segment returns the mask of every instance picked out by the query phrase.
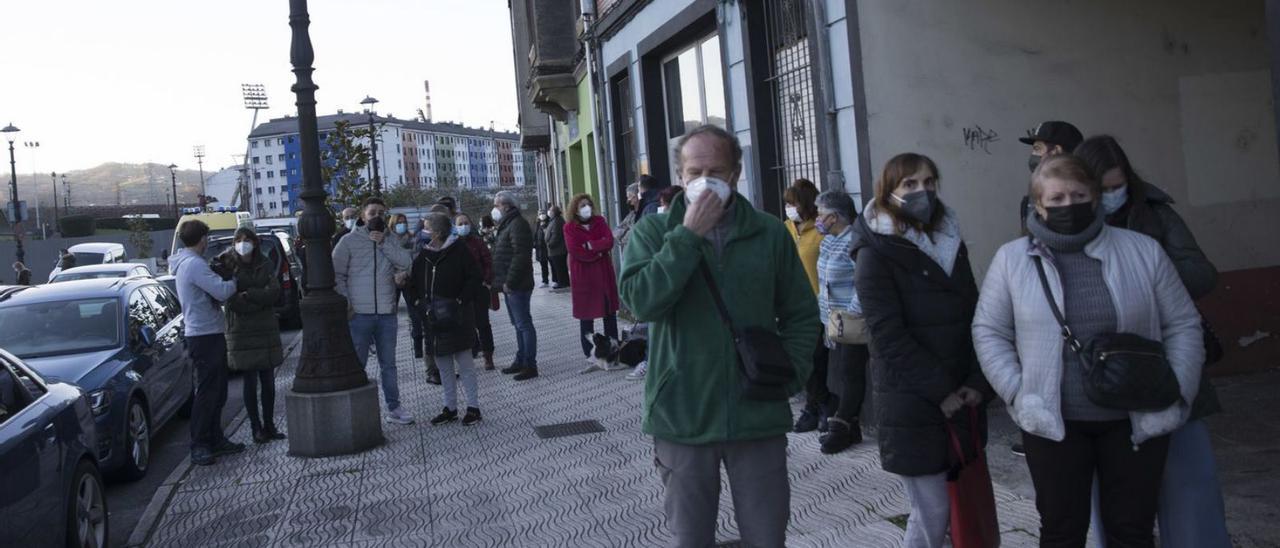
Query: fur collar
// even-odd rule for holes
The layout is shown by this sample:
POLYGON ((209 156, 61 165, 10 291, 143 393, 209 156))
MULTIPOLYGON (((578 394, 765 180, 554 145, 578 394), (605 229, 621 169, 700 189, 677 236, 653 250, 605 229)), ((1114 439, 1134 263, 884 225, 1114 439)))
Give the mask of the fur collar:
POLYGON ((895 236, 900 237, 912 243, 937 264, 948 276, 952 275, 959 251, 963 241, 954 210, 944 204, 939 204, 944 208, 945 214, 939 226, 931 235, 927 235, 909 226, 899 235, 897 224, 890 215, 880 211, 873 202, 865 209, 864 218, 867 226, 872 232, 885 236, 895 236))

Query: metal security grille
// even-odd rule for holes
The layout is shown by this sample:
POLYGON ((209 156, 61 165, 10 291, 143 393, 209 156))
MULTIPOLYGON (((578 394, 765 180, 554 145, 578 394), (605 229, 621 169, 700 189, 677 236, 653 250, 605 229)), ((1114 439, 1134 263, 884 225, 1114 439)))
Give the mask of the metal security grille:
POLYGON ((776 148, 775 165, 770 166, 780 191, 798 178, 806 178, 820 185, 821 172, 815 110, 815 95, 811 65, 807 23, 810 16, 810 8, 807 0, 773 0, 762 3, 765 11, 766 39, 769 55, 767 82, 772 92, 775 134, 773 141, 776 148))
POLYGON ((534 428, 536 434, 539 438, 544 439, 602 432, 605 432, 605 428, 597 421, 593 420, 538 426, 534 428))

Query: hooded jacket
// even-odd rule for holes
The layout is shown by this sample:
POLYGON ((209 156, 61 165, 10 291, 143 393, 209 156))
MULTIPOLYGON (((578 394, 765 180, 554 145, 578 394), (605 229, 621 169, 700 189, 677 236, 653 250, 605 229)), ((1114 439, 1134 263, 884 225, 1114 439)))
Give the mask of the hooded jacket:
POLYGON ((333 251, 335 290, 348 299, 349 306, 358 314, 396 314, 398 302, 394 276, 397 271, 409 270, 412 262, 411 252, 404 248, 394 234, 386 233, 381 245, 370 239, 367 226, 361 225, 343 237, 333 251))
MULTIPOLYGON (((992 394, 974 353, 970 330, 978 294, 965 245, 957 233, 944 246, 941 234, 937 234, 938 247, 926 251, 906 237, 897 235, 888 216, 871 205, 852 227, 855 232, 852 251, 857 267, 854 273, 856 291, 869 330, 873 394, 882 468, 892 473, 908 476, 930 475, 947 470, 951 463, 947 419, 939 407, 943 400, 962 387, 970 387, 989 399, 992 394), (938 259, 951 265, 949 275, 938 259)), ((961 440, 972 439, 970 413, 961 411, 948 420, 961 440)), ((985 405, 978 406, 978 434, 986 441, 985 405)), ((975 457, 970 443, 963 444, 968 457, 975 457)), ((948 211, 949 221, 954 225, 954 214, 948 211)))
POLYGON ((235 272, 235 278, 240 290, 226 301, 226 337, 228 356, 228 366, 231 370, 242 371, 270 369, 283 363, 283 352, 278 323, 273 307, 280 296, 281 287, 273 263, 261 250, 255 250, 253 260, 247 264, 240 261, 238 255, 233 248, 229 248, 215 260, 222 261, 228 272, 235 272))
POLYGON ((202 256, 189 248, 182 248, 170 258, 170 270, 174 275, 184 319, 184 335, 190 337, 225 333, 223 314, 219 303, 227 301, 237 292, 235 279, 224 280, 210 268, 209 263, 202 256))
POLYGON ((741 395, 743 380, 731 334, 722 319, 698 265, 707 262, 736 326, 774 328, 780 334, 797 375, 789 393, 798 393, 811 372, 816 332, 818 328, 817 304, 792 240, 778 219, 754 209, 744 196, 735 195, 727 207, 731 208, 723 249, 718 253, 715 244, 682 226, 687 206, 681 194, 675 198, 668 213, 645 215, 632 231, 620 279, 620 297, 640 322, 649 322, 648 362, 643 411, 643 432, 664 440, 692 445, 780 436, 791 430, 791 407, 788 401, 745 401, 741 395))

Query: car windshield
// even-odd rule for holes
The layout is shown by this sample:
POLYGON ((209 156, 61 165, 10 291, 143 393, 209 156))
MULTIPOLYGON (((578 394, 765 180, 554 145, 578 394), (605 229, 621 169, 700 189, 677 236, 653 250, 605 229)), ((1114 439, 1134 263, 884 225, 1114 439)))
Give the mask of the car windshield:
POLYGON ((119 315, 117 299, 108 297, 16 305, 0 308, 0 347, 21 358, 28 359, 54 355, 82 353, 119 347, 119 315))
POLYGON ((99 253, 79 252, 75 252, 73 255, 75 259, 75 265, 80 266, 102 264, 104 260, 104 254, 99 253))
POLYGON ((56 276, 52 281, 52 283, 66 282, 80 280, 107 278, 120 278, 125 277, 126 273, 122 271, 110 271, 108 272, 77 272, 63 273, 56 276))

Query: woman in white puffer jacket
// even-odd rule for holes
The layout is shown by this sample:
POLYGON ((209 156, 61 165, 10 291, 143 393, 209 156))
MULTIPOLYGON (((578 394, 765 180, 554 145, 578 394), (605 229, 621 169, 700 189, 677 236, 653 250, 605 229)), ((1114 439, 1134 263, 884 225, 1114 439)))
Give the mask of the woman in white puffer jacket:
POLYGON ((1109 546, 1150 546, 1169 434, 1186 420, 1197 391, 1204 357, 1200 318, 1171 261, 1156 241, 1139 233, 1107 226, 1097 211, 1101 185, 1075 156, 1057 156, 1043 162, 1033 175, 1030 195, 1037 212, 1027 220, 1030 235, 1006 244, 996 253, 983 285, 972 328, 975 349, 989 383, 1011 409, 1010 414, 1021 430, 1040 512, 1042 546, 1084 546, 1090 519, 1090 493, 1095 473, 1099 479, 1100 505, 1109 546), (1130 333, 1161 342, 1178 382, 1182 399, 1167 409, 1151 412, 1130 412, 1099 406, 1086 396, 1082 363, 1067 345, 1044 292, 1034 258, 1041 257, 1056 303, 1079 340, 1103 333, 1130 333))

